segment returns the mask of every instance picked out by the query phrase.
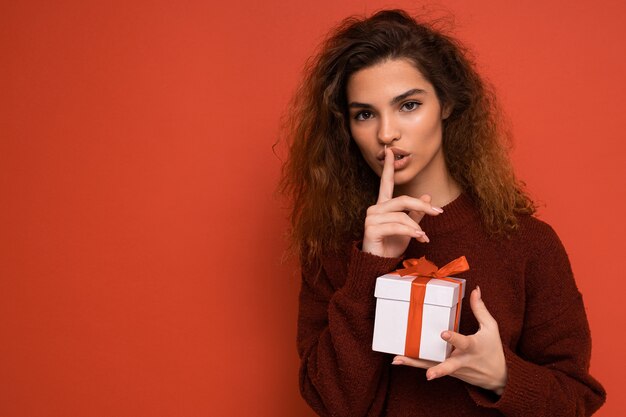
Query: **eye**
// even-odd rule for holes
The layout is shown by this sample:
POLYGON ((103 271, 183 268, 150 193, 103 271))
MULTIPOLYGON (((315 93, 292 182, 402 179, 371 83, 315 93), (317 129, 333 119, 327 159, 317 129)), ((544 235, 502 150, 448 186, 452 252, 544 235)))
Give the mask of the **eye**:
POLYGON ((416 101, 410 101, 408 102, 407 102, 402 105, 402 109, 405 111, 412 111, 417 109, 417 108, 422 104, 416 101))
POLYGON ((369 111, 362 111, 358 113, 354 116, 354 118, 355 120, 362 121, 369 119, 372 117, 372 113, 369 111))

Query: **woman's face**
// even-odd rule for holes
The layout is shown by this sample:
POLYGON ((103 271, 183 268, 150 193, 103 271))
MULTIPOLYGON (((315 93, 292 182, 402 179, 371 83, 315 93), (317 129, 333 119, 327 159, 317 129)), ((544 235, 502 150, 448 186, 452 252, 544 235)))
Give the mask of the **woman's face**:
POLYGON ((393 59, 360 70, 350 76, 347 85, 347 98, 351 133, 365 160, 377 174, 381 176, 384 160, 384 144, 392 149, 396 158, 394 165, 395 170, 394 179, 396 190, 404 194, 427 192, 448 176, 442 148, 442 109, 432 84, 428 82, 408 59, 393 59))

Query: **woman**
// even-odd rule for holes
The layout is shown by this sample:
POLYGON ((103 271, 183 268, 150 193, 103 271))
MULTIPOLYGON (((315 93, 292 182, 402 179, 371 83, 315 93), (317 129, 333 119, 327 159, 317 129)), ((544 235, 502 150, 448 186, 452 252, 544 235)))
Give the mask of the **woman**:
POLYGON ((605 391, 588 373, 591 343, 584 307, 561 242, 550 226, 533 217, 534 205, 515 178, 503 144, 505 138, 496 103, 457 41, 415 21, 403 11, 382 11, 366 19, 348 18, 333 32, 307 67, 307 74, 295 98, 289 126, 290 156, 284 168, 283 189, 292 198, 292 237, 303 265, 298 326, 298 348, 301 361, 300 382, 302 395, 318 414, 338 416, 449 416, 561 416, 590 415, 604 403, 605 391), (376 352, 371 349, 375 300, 375 278, 396 269, 403 259, 425 256, 440 266, 465 254, 472 269, 460 275, 472 290, 462 312, 459 333, 443 331, 441 337, 455 347, 451 357, 440 364, 376 352))

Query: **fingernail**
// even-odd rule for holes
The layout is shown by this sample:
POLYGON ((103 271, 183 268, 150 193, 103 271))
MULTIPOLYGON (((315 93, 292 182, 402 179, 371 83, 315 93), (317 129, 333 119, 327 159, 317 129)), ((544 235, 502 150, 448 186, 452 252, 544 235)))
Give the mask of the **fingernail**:
POLYGON ((451 336, 452 335, 448 332, 443 332, 441 336, 443 340, 449 340, 451 336))
POLYGON ((427 243, 431 241, 430 240, 426 234, 424 234, 423 238, 427 243))
POLYGON ((424 232, 420 230, 415 230, 415 234, 421 236, 425 236, 425 232, 424 232))
POLYGON ((479 286, 477 284, 476 288, 478 292, 479 299, 482 299, 481 291, 479 286))
POLYGON ((435 211, 439 213, 443 213, 443 209, 435 206, 431 206, 431 208, 435 211))
POLYGON ((404 363, 402 361, 398 359, 394 359, 392 362, 393 365, 400 365, 404 363))
POLYGON ((436 378, 436 374, 434 373, 427 373, 426 376, 427 380, 429 381, 435 378, 436 378))

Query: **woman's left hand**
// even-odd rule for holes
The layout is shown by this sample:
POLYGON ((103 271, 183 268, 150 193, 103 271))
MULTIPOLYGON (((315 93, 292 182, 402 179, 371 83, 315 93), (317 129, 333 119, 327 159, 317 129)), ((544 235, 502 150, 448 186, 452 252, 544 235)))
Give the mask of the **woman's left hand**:
POLYGON ((479 329, 474 335, 466 336, 450 331, 444 331, 441 336, 445 340, 454 346, 451 356, 443 362, 439 363, 400 356, 396 356, 392 364, 397 365, 407 365, 427 369, 426 376, 429 380, 449 375, 479 387, 494 391, 498 395, 502 395, 507 379, 507 369, 504 354, 497 323, 486 307, 481 297, 480 289, 478 287, 470 294, 470 306, 479 324, 479 329))

